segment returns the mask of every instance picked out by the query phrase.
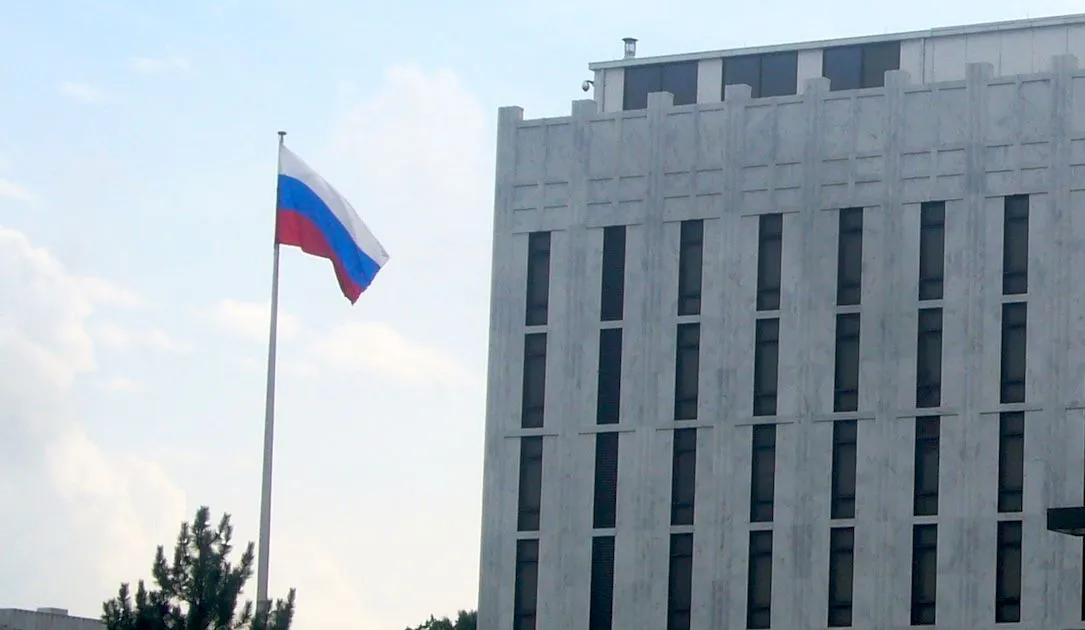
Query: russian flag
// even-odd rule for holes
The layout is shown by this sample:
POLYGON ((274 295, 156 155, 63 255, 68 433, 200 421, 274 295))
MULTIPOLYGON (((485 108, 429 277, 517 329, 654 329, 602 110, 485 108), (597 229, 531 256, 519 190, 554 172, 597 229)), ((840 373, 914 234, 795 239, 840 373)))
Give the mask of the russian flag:
POLYGON ((276 243, 296 247, 312 255, 329 259, 332 263, 342 292, 353 304, 368 287, 378 272, 389 260, 388 254, 346 200, 296 155, 284 146, 280 146, 276 227, 276 243))

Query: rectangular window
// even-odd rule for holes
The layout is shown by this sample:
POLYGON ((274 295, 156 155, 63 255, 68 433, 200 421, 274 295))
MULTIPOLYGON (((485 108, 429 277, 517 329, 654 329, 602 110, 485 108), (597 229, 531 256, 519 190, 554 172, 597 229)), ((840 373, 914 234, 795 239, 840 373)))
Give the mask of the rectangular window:
POLYGON ((612 630, 613 616, 615 550, 615 536, 597 536, 592 539, 590 589, 589 630, 612 630))
POLYGON ((857 420, 840 420, 833 423, 832 449, 831 498, 831 518, 836 519, 855 518, 857 450, 857 420))
POLYGON ((874 87, 881 87, 885 85, 885 73, 889 71, 898 70, 900 66, 900 42, 881 42, 862 45, 862 64, 861 87, 865 88, 874 87))
POLYGON ((848 627, 852 625, 853 583, 854 569, 854 528, 847 527, 830 529, 830 545, 828 599, 828 627, 848 627))
POLYGON ((940 405, 941 399, 942 361, 942 309, 938 308, 919 309, 918 320, 916 378, 916 407, 921 408, 936 407, 940 405))
POLYGON ((691 622, 693 545, 693 534, 672 534, 670 540, 669 585, 668 594, 668 613, 667 630, 689 630, 691 622))
POLYGON ((593 515, 593 528, 615 528, 619 447, 619 434, 615 432, 597 433, 596 440, 594 500, 593 515))
POLYGON ((543 450, 543 438, 538 436, 521 438, 520 450, 518 509, 518 531, 538 531, 540 526, 543 450))
POLYGON ((934 300, 943 298, 944 274, 945 202, 928 202, 921 205, 920 251, 919 258, 919 300, 934 300))
POLYGON ((756 308, 760 311, 767 310, 779 310, 781 297, 782 230, 782 214, 769 214, 759 216, 759 244, 758 255, 756 308))
POLYGON ((939 489, 940 425, 940 418, 936 416, 917 418, 915 428, 914 477, 914 515, 919 516, 932 516, 938 513, 939 489))
POLYGON ((1019 403, 1025 401, 1027 332, 1027 302, 1002 304, 1001 361, 1001 390, 1000 394, 1002 403, 1019 403))
POLYGON ((1021 512, 1023 508, 1024 442, 1025 438, 1024 412, 1008 412, 1000 414, 998 486, 998 512, 1021 512))
POLYGON ((619 422, 620 416, 622 361, 622 355, 623 333, 620 327, 600 330, 597 393, 597 424, 614 424, 619 422))
POLYGON ((1018 521, 1002 521, 998 523, 997 538, 996 573, 996 623, 1009 623, 1020 622, 1021 616, 1022 572, 1022 523, 1018 521))
POLYGON ((700 314, 701 304, 703 256, 703 220, 688 220, 681 222, 680 239, 678 293, 678 316, 700 314))
POLYGON ((867 44, 831 47, 823 50, 823 67, 822 76, 830 78, 830 90, 835 91, 884 86, 886 72, 900 68, 900 41, 894 42, 879 42, 867 44))
POLYGON ((839 210, 838 254, 837 305, 860 305, 862 289, 863 231, 863 208, 848 208, 839 210))
POLYGON ((522 405, 521 428, 539 428, 543 426, 546 383, 546 370, 547 344, 546 333, 533 333, 525 336, 525 344, 522 389, 522 405))
POLYGON ((694 520, 696 472, 697 429, 675 429, 673 437, 671 512, 671 525, 692 525, 694 520))
POLYGON ((626 246, 626 229, 624 225, 604 227, 603 244, 601 286, 601 321, 617 321, 623 319, 624 303, 625 268, 626 246))
POLYGON ((646 109, 649 94, 666 91, 674 95, 674 105, 695 104, 697 93, 697 61, 626 67, 624 71, 623 110, 646 109))
POLYGON ((750 522, 769 522, 773 521, 774 503, 774 485, 775 463, 776 425, 754 425, 752 433, 751 498, 750 509, 750 522))
POLYGON ((936 621, 937 559, 937 525, 914 525, 913 530, 911 604, 911 626, 934 625, 936 621))
POLYGON ((516 559, 514 593, 514 630, 536 630, 536 623, 538 580, 539 540, 518 540, 516 548, 516 559))
POLYGON ((723 59, 723 86, 720 98, 725 98, 726 86, 744 84, 751 86, 751 98, 757 98, 797 94, 797 51, 785 51, 785 52, 729 57, 723 59))
POLYGON ((1006 196, 1004 203, 1003 279, 1003 294, 1008 295, 1023 294, 1027 292, 1028 284, 1028 265, 1029 251, 1028 247, 1029 229, 1029 195, 1006 196))
POLYGON ((858 411, 860 339, 860 316, 856 313, 836 315, 835 373, 834 388, 834 412, 858 411))
POLYGON ((769 629, 771 622, 772 563, 772 531, 750 531, 747 596, 747 629, 769 629))
POLYGON ((534 232, 529 235, 526 301, 526 326, 543 325, 547 323, 548 311, 551 237, 549 232, 534 232))
POLYGON ((693 323, 677 325, 677 335, 675 385, 675 402, 674 407, 676 420, 690 420, 697 419, 699 390, 699 345, 700 333, 699 324, 693 323))
POLYGON ((755 416, 768 416, 775 415, 777 411, 778 369, 779 355, 779 319, 761 319, 756 321, 755 338, 753 411, 755 416))

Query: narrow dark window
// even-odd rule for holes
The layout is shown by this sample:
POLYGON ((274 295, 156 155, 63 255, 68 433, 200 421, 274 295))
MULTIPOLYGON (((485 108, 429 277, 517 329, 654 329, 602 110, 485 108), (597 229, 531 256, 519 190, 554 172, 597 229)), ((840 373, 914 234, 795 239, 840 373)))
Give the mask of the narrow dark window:
POLYGON ((538 531, 540 526, 542 475, 543 445, 543 438, 538 436, 521 438, 520 451, 518 507, 518 531, 538 531))
POLYGON ((996 606, 995 611, 996 623, 1008 623, 1021 622, 1022 569, 1022 523, 1018 521, 999 521, 997 532, 996 579, 996 606))
POLYGON ((774 483, 775 465, 776 425, 754 425, 752 435, 751 497, 750 512, 750 522, 771 522, 773 518, 774 506, 774 483))
POLYGON ((863 208, 848 208, 839 210, 837 298, 837 305, 859 305, 861 300, 862 284, 863 235, 863 208))
POLYGON ((998 488, 998 512, 1021 512, 1023 508, 1024 445, 1025 437, 1024 412, 1005 412, 1000 414, 998 488))
POLYGON ((701 304, 703 256, 703 220, 688 220, 681 222, 680 237, 678 292, 678 316, 700 314, 701 304))
POLYGON ((691 621, 692 583, 693 543, 693 534, 672 534, 670 541, 669 584, 668 593, 668 613, 667 630, 689 630, 691 621))
POLYGON ((697 418, 699 389, 699 361, 700 329, 697 323, 678 324, 677 330, 675 385, 675 398, 674 407, 676 420, 691 420, 697 418))
POLYGON ((596 440, 594 501, 593 512, 593 528, 614 528, 616 519, 617 482, 619 450, 619 434, 615 432, 597 433, 596 440))
POLYGON ((942 363, 942 309, 938 308, 919 309, 918 318, 916 380, 916 407, 926 408, 939 406, 941 399, 942 363))
POLYGON ((522 428, 539 428, 543 426, 546 383, 546 373, 547 341, 545 333, 533 333, 525 336, 524 366, 522 388, 522 407, 521 424, 522 428))
POLYGON ((782 234, 782 214, 770 214, 759 216, 759 239, 757 281, 757 310, 776 310, 780 309, 781 291, 782 234))
POLYGON ((847 627, 852 625, 853 584, 854 568, 854 528, 847 527, 830 529, 830 545, 828 597, 828 627, 847 627))
POLYGON ((940 418, 936 416, 917 418, 915 428, 914 479, 914 515, 919 516, 932 516, 938 513, 939 487, 940 427, 940 418))
POLYGON ((747 597, 747 629, 770 629, 771 619, 772 567, 772 531, 752 531, 750 534, 749 551, 747 597))
POLYGON ((857 420, 841 420, 833 422, 832 451, 831 496, 831 518, 836 519, 855 518, 857 451, 857 420))
POLYGON ((623 319, 624 303, 625 269, 626 247, 626 229, 624 225, 604 227, 602 263, 601 292, 601 321, 616 321, 623 319))
POLYGON ((623 332, 619 327, 600 330, 598 375, 597 388, 597 424, 613 424, 619 422, 620 416, 623 332))
POLYGON ((1028 265, 1029 251, 1028 247, 1029 229, 1029 197, 1024 195, 1005 197, 1004 208, 1003 276, 1003 291, 1005 295, 1023 294, 1027 292, 1028 284, 1028 265))
POLYGON ((673 437, 671 516, 671 525, 692 525, 694 520, 696 473, 697 429, 675 429, 673 437))
POLYGON ((1002 403, 1019 403, 1025 401, 1027 332, 1027 302, 1002 304, 1001 361, 1001 390, 1000 394, 1002 403))
POLYGON ((514 619, 513 626, 514 630, 536 630, 536 622, 538 579, 539 540, 518 540, 516 548, 516 558, 514 592, 514 619))
POLYGON ((778 370, 779 352, 779 319, 762 319, 756 321, 755 338, 753 412, 755 416, 768 416, 775 415, 777 411, 778 370))
POLYGON ((529 235, 527 280, 526 303, 526 325, 543 325, 547 323, 548 311, 551 238, 549 232, 534 232, 529 235))
POLYGON ((854 411, 858 410, 860 340, 860 317, 858 313, 838 314, 836 320, 835 373, 834 392, 834 412, 854 411))
POLYGON ((937 525, 914 525, 913 530, 911 602, 911 626, 934 625, 936 620, 937 558, 937 525))
POLYGON ((615 548, 615 536, 597 536, 592 539, 590 589, 589 630, 612 630, 613 616, 615 548))
POLYGON ((919 267, 919 300, 934 300, 943 298, 945 257, 944 252, 945 226, 945 202, 928 202, 921 205, 921 221, 919 267))

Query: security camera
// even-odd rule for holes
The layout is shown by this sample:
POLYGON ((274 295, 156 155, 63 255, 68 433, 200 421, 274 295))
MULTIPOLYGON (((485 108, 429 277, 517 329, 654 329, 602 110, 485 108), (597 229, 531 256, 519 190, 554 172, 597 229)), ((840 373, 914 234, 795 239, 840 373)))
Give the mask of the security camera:
POLYGON ((581 88, 583 92, 587 92, 591 89, 594 84, 593 80, 586 80, 582 82, 581 88))

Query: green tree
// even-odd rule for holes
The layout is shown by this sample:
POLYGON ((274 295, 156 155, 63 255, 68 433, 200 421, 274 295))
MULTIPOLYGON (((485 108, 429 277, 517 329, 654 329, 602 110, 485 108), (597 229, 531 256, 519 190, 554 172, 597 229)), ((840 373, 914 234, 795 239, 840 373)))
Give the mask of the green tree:
POLYGON ((224 514, 217 528, 210 527, 210 508, 200 507, 191 525, 182 523, 171 563, 167 562, 163 546, 157 548, 152 573, 157 588, 148 590, 141 579, 133 600, 128 583, 121 584, 117 597, 105 602, 101 619, 107 630, 289 630, 294 614, 295 590, 291 589, 286 600, 277 600, 266 610, 254 610, 252 602, 247 600, 239 611, 238 604, 243 588, 253 571, 254 545, 250 542, 236 567, 229 559, 233 531, 228 514, 224 514))
POLYGON ((467 612, 462 610, 458 612, 456 620, 452 621, 447 617, 440 619, 431 616, 429 620, 420 625, 416 628, 408 628, 405 630, 476 630, 477 626, 477 611, 467 612))

